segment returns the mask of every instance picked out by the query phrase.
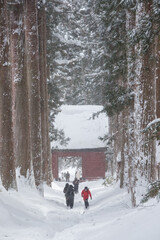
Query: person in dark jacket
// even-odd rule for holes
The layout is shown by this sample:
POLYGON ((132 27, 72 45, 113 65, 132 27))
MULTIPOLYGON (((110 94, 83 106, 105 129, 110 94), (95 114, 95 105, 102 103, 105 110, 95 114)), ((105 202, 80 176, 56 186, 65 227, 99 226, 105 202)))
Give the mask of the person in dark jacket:
POLYGON ((67 182, 63 190, 63 191, 65 195, 67 208, 69 205, 69 201, 67 195, 68 195, 69 185, 67 182))
POLYGON ((74 188, 75 193, 78 193, 79 181, 76 177, 73 182, 74 188))
POLYGON ((74 202, 74 189, 73 185, 69 185, 69 187, 67 191, 67 196, 68 206, 71 208, 73 208, 74 202))
POLYGON ((67 172, 65 176, 66 178, 66 182, 69 182, 70 180, 70 175, 68 171, 67 172))
POLYGON ((81 195, 83 198, 85 206, 85 208, 88 208, 89 206, 88 198, 90 197, 91 200, 92 198, 92 196, 90 190, 89 191, 88 187, 86 187, 82 190, 81 195))

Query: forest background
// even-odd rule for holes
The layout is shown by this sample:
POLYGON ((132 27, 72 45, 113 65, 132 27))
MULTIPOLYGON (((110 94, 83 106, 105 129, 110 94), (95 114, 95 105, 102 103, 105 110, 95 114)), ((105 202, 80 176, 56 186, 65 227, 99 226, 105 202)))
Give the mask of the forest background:
POLYGON ((112 175, 116 175, 117 180, 120 180, 120 188, 126 187, 131 194, 132 205, 136 207, 137 189, 153 183, 159 183, 160 173, 159 141, 160 137, 160 7, 159 0, 140 1, 132 0, 114 1, 92 0, 51 0, 0 0, 0 7, 0 172, 2 184, 7 190, 11 188, 17 189, 16 168, 20 167, 20 174, 28 179, 29 184, 35 184, 41 193, 43 193, 43 181, 50 185, 53 179, 52 172, 50 141, 59 138, 63 138, 66 144, 65 133, 54 128, 54 120, 61 104, 84 105, 95 104, 104 106, 103 110, 109 117, 109 134, 102 139, 106 142, 106 149, 113 154, 107 163, 112 175))

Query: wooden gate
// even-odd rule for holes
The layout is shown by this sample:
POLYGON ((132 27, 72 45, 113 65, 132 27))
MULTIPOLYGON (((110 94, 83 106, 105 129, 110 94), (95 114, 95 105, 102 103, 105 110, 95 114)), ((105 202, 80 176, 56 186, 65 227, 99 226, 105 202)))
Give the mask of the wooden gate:
POLYGON ((53 175, 54 179, 58 179, 58 160, 59 158, 74 157, 81 157, 82 159, 82 179, 85 180, 91 180, 105 177, 105 168, 106 170, 105 161, 105 154, 106 148, 94 148, 90 149, 77 149, 57 150, 52 150, 52 165, 53 175))

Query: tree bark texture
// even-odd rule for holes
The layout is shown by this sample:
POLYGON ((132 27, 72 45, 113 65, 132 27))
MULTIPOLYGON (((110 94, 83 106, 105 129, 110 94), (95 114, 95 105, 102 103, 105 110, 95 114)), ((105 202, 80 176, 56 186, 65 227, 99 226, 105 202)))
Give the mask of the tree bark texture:
POLYGON ((16 162, 16 166, 20 168, 20 174, 27 178, 27 173, 29 174, 31 166, 30 157, 30 138, 29 129, 30 131, 29 124, 29 110, 28 91, 28 87, 26 75, 26 62, 25 55, 24 20, 24 2, 19 3, 15 3, 12 5, 10 5, 10 24, 11 28, 10 35, 11 57, 12 74, 13 92, 13 116, 14 122, 13 120, 14 128, 14 145, 16 162))
POLYGON ((157 118, 160 118, 160 35, 158 36, 156 36, 155 41, 155 52, 156 62, 156 66, 155 71, 156 71, 155 75, 156 81, 156 112, 157 118))
POLYGON ((1 177, 3 186, 8 190, 10 188, 16 188, 15 164, 14 147, 13 138, 13 134, 12 111, 12 90, 11 69, 9 41, 9 22, 7 8, 7 1, 0 1, 0 86, 2 95, 0 97, 0 101, 1 111, 0 116, 1 114, 0 121, 1 119, 0 126, 1 124, 0 131, 0 155, 1 173, 1 177))
POLYGON ((46 20, 45 11, 45 7, 42 0, 38 3, 40 4, 38 11, 38 23, 39 43, 39 56, 40 76, 40 97, 41 117, 41 125, 42 145, 42 162, 43 180, 47 182, 48 185, 50 185, 52 181, 52 176, 51 161, 49 137, 48 132, 49 132, 48 111, 48 99, 47 78, 47 72, 46 51, 46 26, 45 24, 46 20))
POLYGON ((16 177, 15 173, 16 167, 20 167, 20 174, 29 178, 32 170, 35 181, 35 184, 40 191, 43 191, 42 182, 45 181, 51 185, 52 178, 49 135, 48 116, 48 99, 47 84, 46 61, 46 31, 45 26, 46 22, 45 15, 44 2, 35 0, 23 0, 21 1, 11 0, 0 2, 0 94, 0 162, 0 166, 2 182, 6 189, 12 187, 16 187, 16 177), (42 153, 43 155, 43 165, 42 162, 42 153), (38 16, 38 8, 40 10, 38 16), (41 2, 42 7, 39 6, 41 2))
POLYGON ((26 52, 27 64, 27 80, 29 87, 29 100, 30 104, 29 109, 30 124, 31 148, 31 159, 32 159, 34 175, 35 179, 35 183, 38 189, 42 190, 42 154, 41 131, 41 127, 40 92, 40 80, 39 57, 39 52, 38 29, 38 25, 37 4, 37 0, 26 0, 26 46, 27 54, 26 52))
MULTIPOLYGON (((126 120, 127 131, 126 142, 126 148, 127 146, 126 154, 127 162, 128 166, 126 167, 128 170, 128 178, 127 176, 128 181, 127 186, 128 184, 128 189, 131 195, 131 199, 132 205, 134 208, 136 206, 135 185, 136 181, 135 152, 135 147, 134 143, 135 143, 134 127, 136 119, 134 117, 134 99, 131 104, 131 105, 126 108, 126 115, 127 113, 126 120)), ((133 56, 135 56, 135 50, 134 46, 130 46, 129 41, 129 37, 127 37, 128 42, 127 45, 127 70, 128 74, 127 81, 128 87, 132 89, 133 92, 134 88, 134 80, 133 73, 135 73, 135 65, 133 60, 133 56)), ((126 14, 126 32, 129 33, 135 26, 135 12, 128 9, 127 13, 126 14)))
MULTIPOLYGON (((155 83, 155 56, 154 52, 155 46, 155 41, 153 41, 146 53, 143 56, 142 63, 141 80, 143 96, 142 105, 143 112, 142 119, 142 130, 146 127, 148 123, 154 120, 156 116, 156 105, 155 98, 156 94, 155 83)), ((146 171, 147 177, 150 181, 154 181, 156 178, 156 166, 155 151, 156 145, 155 147, 155 142, 154 140, 150 141, 147 140, 151 138, 150 134, 145 134, 144 137, 144 145, 143 149, 144 153, 146 167, 146 171)), ((144 1, 144 5, 143 12, 146 14, 151 15, 151 2, 149 3, 144 1)))

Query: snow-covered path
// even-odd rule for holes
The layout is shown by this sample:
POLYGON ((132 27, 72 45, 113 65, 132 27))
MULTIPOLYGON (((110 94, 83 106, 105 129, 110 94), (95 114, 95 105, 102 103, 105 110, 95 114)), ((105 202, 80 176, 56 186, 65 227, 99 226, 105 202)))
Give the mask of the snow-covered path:
POLYGON ((63 182, 53 182, 53 188, 45 187, 45 198, 41 197, 35 190, 30 188, 22 182, 20 183, 19 187, 20 191, 18 192, 13 191, 7 192, 3 189, 0 193, 0 210, 1 214, 0 223, 0 240, 67 240, 79 240, 83 239, 92 240, 151 240, 149 239, 160 240, 159 216, 160 212, 160 204, 153 205, 154 201, 150 202, 147 206, 134 209, 130 207, 129 195, 117 186, 104 187, 102 184, 103 180, 99 180, 97 181, 81 183, 80 186, 80 192, 86 184, 92 192, 93 200, 90 200, 90 208, 85 211, 83 202, 81 198, 80 193, 75 196, 75 203, 73 209, 68 209, 65 205, 65 200, 63 190, 65 183, 63 182))
MULTIPOLYGON (((62 240, 67 238, 72 239, 79 240, 83 238, 83 236, 87 236, 87 239, 98 239, 102 229, 107 227, 107 225, 113 224, 121 219, 121 216, 129 212, 129 206, 123 202, 123 197, 126 197, 126 192, 122 193, 120 189, 120 193, 117 193, 117 188, 115 191, 113 187, 111 187, 108 190, 102 185, 102 180, 97 182, 89 182, 80 184, 80 192, 86 184, 91 189, 93 200, 90 200, 90 209, 85 210, 83 202, 79 193, 75 195, 75 201, 73 209, 66 209, 68 208, 63 209, 65 203, 63 194, 61 186, 64 186, 64 183, 58 183, 60 192, 57 188, 57 195, 62 197, 59 200, 59 204, 63 207, 60 210, 64 218, 63 226, 63 230, 56 232, 56 233, 53 239, 58 240, 62 240), (104 189, 106 189, 106 191, 104 195, 104 189), (67 224, 70 223, 70 225, 67 224)), ((46 195, 45 197, 54 201, 54 195, 46 195)), ((104 229, 102 232, 102 240, 104 237, 104 229)), ((56 187, 53 183, 53 188, 56 187)))
MULTIPOLYGON (((154 240, 160 239, 160 233, 158 221, 154 220, 155 224, 153 226, 153 216, 152 210, 157 214, 156 208, 147 206, 144 210, 143 208, 133 209, 129 206, 130 204, 129 196, 126 191, 122 190, 117 186, 111 186, 107 188, 102 185, 102 181, 93 182, 83 183, 80 184, 80 192, 86 184, 92 192, 93 199, 90 203, 90 208, 87 210, 84 209, 83 202, 79 194, 75 195, 75 200, 74 209, 64 209, 62 214, 64 215, 65 224, 63 223, 64 228, 60 231, 56 232, 53 239, 56 240, 63 240, 67 237, 71 240, 78 240, 83 239, 85 235, 90 240, 100 240, 105 238, 109 240, 123 239, 124 240, 151 239, 149 238, 154 235, 154 240), (144 228, 147 223, 148 229, 144 228), (68 222, 70 222, 70 226, 68 226, 68 222)), ((64 197, 62 193, 61 184, 63 183, 58 183, 60 191, 58 195, 62 197, 59 201, 63 207, 64 204, 64 197)))

